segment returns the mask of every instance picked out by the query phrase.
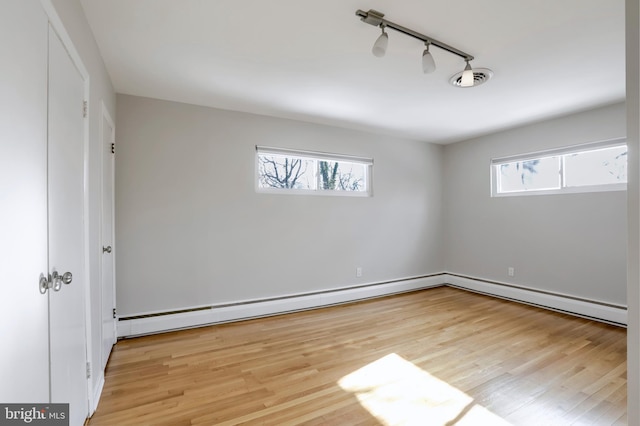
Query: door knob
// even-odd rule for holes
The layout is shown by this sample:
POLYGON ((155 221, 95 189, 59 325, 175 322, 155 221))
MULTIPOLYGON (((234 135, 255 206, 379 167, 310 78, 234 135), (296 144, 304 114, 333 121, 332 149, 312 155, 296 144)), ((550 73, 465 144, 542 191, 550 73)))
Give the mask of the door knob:
POLYGON ((41 274, 39 278, 39 290, 41 294, 46 294, 46 293, 50 286, 49 285, 49 279, 43 274, 41 274))
POLYGON ((52 287, 55 291, 59 291, 63 283, 69 285, 72 281, 73 276, 71 272, 67 272, 61 275, 56 271, 54 270, 52 273, 51 277, 52 281, 52 287))
POLYGON ((103 253, 111 253, 112 251, 112 247, 110 246, 106 246, 108 247, 103 247, 103 253))
POLYGON ((72 282, 73 277, 71 272, 65 272, 62 276, 62 281, 63 283, 68 285, 69 284, 72 282))

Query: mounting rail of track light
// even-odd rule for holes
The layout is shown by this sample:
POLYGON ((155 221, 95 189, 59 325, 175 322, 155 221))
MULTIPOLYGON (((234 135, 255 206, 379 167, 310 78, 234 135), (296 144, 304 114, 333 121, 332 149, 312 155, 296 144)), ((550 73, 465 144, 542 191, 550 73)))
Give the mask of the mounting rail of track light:
MULTIPOLYGON (((386 52, 388 41, 388 36, 384 29, 390 28, 396 31, 422 41, 426 45, 422 55, 422 67, 424 73, 430 73, 436 70, 435 62, 430 51, 430 46, 434 46, 460 57, 465 61, 466 65, 461 75, 458 79, 457 87, 472 87, 476 82, 480 84, 486 81, 486 79, 478 80, 469 62, 474 60, 474 56, 442 42, 438 40, 415 31, 385 19, 383 13, 371 9, 367 12, 360 10, 356 10, 356 15, 360 17, 363 22, 380 28, 382 32, 376 41, 372 49, 372 53, 378 57, 382 57, 386 52)), ((484 70, 483 77, 492 76, 491 70, 484 70)))

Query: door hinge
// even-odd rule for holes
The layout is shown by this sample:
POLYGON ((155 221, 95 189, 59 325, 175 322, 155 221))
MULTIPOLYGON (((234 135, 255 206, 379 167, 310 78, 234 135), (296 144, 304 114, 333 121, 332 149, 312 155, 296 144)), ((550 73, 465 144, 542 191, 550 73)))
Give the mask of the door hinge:
POLYGON ((113 308, 113 318, 115 319, 117 314, 116 313, 116 308, 113 308))
POLYGON ((91 376, 91 364, 92 363, 88 362, 86 364, 86 377, 88 380, 91 376))
POLYGON ((111 153, 114 154, 115 154, 115 143, 111 143, 111 153))
POLYGON ((86 118, 87 116, 88 105, 86 100, 84 101, 83 102, 83 118, 86 118))

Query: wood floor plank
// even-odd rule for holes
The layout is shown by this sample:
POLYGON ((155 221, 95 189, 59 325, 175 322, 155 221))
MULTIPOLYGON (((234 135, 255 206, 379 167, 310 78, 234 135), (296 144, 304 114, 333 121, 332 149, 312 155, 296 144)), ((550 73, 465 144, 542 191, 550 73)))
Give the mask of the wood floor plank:
POLYGON ((89 425, 343 425, 418 424, 474 424, 474 415, 497 424, 532 425, 617 425, 626 424, 626 329, 447 287, 443 287, 328 308, 118 341, 105 372, 105 385, 99 405, 89 425), (413 409, 422 417, 435 410, 454 409, 442 416, 448 421, 419 423, 423 419, 410 417, 413 409), (431 388, 443 389, 447 401, 428 393, 431 388), (409 379, 413 390, 398 385, 409 379), (370 370, 382 364, 385 370, 370 370), (356 388, 343 385, 346 379, 356 388))

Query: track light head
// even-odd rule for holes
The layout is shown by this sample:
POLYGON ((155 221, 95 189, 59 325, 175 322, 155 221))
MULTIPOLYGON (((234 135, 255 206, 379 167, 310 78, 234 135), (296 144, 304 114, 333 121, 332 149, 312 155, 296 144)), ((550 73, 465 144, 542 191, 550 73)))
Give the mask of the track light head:
POLYGON ((426 47, 422 55, 422 65, 423 73, 428 74, 434 72, 436 68, 436 65, 433 57, 429 51, 429 47, 430 43, 426 42, 425 45, 426 47))
POLYGON ((388 35, 385 31, 384 25, 380 25, 382 33, 378 38, 374 44, 372 50, 373 55, 377 57, 382 57, 385 55, 388 44, 388 35))
POLYGON ((474 75, 472 67, 470 65, 469 60, 466 60, 466 65, 462 74, 460 86, 463 87, 472 87, 474 84, 474 75))

